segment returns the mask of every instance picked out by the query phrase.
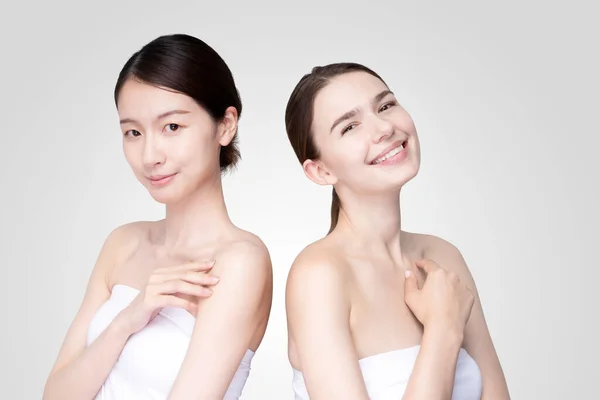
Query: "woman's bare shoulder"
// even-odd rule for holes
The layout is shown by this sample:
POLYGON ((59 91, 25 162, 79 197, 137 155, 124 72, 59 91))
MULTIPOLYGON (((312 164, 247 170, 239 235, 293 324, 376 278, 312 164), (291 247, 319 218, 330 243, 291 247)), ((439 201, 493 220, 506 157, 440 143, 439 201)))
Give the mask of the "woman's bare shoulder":
MULTIPOLYGON (((351 307, 350 297, 348 292, 350 275, 341 249, 331 240, 322 239, 305 247, 298 255, 292 264, 287 277, 285 292, 285 308, 291 337, 313 325, 317 315, 326 318, 328 322, 340 321, 340 326, 349 319, 351 307)), ((313 329, 323 329, 321 327, 313 329)))
POLYGON ((452 271, 459 275, 470 287, 474 288, 475 284, 469 268, 462 253, 456 245, 449 240, 430 234, 416 234, 412 233, 411 239, 416 247, 418 247, 422 253, 420 258, 429 259, 434 261, 447 270, 452 271))
POLYGON ((111 247, 120 255, 129 254, 133 249, 138 247, 142 243, 149 240, 155 231, 159 222, 151 221, 137 221, 126 223, 115 228, 110 232, 105 242, 112 245, 111 247))
POLYGON ((217 263, 215 265, 213 272, 222 276, 229 274, 250 274, 252 279, 261 280, 270 279, 272 272, 272 265, 268 248, 260 237, 253 233, 237 228, 226 238, 219 243, 214 256, 217 263))
POLYGON ((123 239, 125 237, 131 238, 135 236, 143 235, 147 235, 151 233, 151 231, 162 221, 135 221, 131 222, 125 223, 113 229, 110 233, 110 235, 122 235, 123 239))
POLYGON ((230 257, 235 255, 241 257, 255 257, 262 258, 269 257, 269 251, 263 240, 257 235, 251 232, 236 227, 227 238, 219 244, 218 254, 221 256, 225 256, 230 257))
POLYGON ((308 245, 297 255, 292 264, 288 275, 287 282, 288 289, 296 286, 303 287, 316 287, 322 285, 331 289, 335 287, 342 287, 345 280, 349 278, 347 264, 342 249, 336 241, 326 237, 308 245))
POLYGON ((420 258, 431 258, 431 256, 439 255, 440 252, 447 254, 451 252, 454 256, 458 250, 454 244, 447 240, 435 235, 426 233, 421 233, 402 231, 402 242, 411 252, 418 253, 420 258))
POLYGON ((333 268, 340 264, 344 259, 343 247, 339 245, 338 241, 329 236, 327 236, 307 245, 307 246, 302 249, 295 259, 292 265, 292 268, 299 266, 316 263, 321 264, 326 264, 333 268))
POLYGON ((129 258, 135 253, 142 243, 147 242, 156 228, 157 222, 149 221, 137 221, 123 224, 113 229, 108 235, 103 245, 100 255, 101 258, 107 261, 102 263, 108 270, 106 272, 108 277, 114 275, 129 258))
POLYGON ((443 257, 448 256, 455 257, 460 256, 460 251, 457 246, 447 239, 431 234, 415 234, 415 239, 419 244, 422 249, 424 258, 433 258, 441 256, 443 257))

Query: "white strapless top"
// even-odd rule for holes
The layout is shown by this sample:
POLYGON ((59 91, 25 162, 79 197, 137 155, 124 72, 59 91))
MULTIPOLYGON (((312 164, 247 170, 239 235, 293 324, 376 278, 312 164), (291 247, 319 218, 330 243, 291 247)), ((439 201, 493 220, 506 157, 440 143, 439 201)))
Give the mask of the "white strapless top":
MULTIPOLYGON (((370 400, 399 400, 403 395, 419 352, 420 346, 415 346, 406 349, 396 350, 367 357, 359 360, 359 364, 370 400)), ((465 350, 461 348, 458 357, 456 368, 452 400, 480 400, 482 393, 482 383, 480 371, 476 363, 465 350)), ((300 371, 293 369, 293 389, 295 396, 295 400, 310 400, 303 376, 300 371)))
MULTIPOLYGON (((196 319, 185 309, 166 306, 147 326, 129 338, 110 374, 95 398, 97 400, 162 400, 167 399, 187 352, 196 319)), ((87 336, 87 345, 91 344, 113 320, 119 312, 129 305, 139 292, 137 289, 121 284, 114 286, 110 297, 98 310, 91 321, 87 336)), ((253 350, 247 350, 223 400, 237 400, 241 395, 250 371, 251 361, 254 355, 253 350)))

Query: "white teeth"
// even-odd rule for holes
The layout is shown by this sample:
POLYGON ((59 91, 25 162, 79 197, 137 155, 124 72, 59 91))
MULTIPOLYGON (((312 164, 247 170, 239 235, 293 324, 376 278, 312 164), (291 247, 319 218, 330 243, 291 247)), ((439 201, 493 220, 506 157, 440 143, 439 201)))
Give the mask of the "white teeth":
POLYGON ((373 161, 373 164, 378 164, 393 156, 397 154, 404 149, 404 144, 403 142, 400 146, 394 149, 387 153, 383 156, 373 161))

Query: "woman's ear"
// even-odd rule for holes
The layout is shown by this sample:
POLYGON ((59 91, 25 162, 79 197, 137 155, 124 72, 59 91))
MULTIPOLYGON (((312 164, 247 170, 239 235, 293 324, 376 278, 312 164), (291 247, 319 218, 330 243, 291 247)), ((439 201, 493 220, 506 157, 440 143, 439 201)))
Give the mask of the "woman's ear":
POLYGON ((219 142, 221 146, 227 146, 232 141, 236 134, 238 129, 238 113, 236 108, 230 105, 226 110, 221 122, 219 126, 219 142))
POLYGON ((308 159, 303 162, 303 169, 307 177, 317 184, 322 185, 331 185, 336 184, 338 180, 336 176, 329 172, 323 164, 319 161, 315 161, 308 159))

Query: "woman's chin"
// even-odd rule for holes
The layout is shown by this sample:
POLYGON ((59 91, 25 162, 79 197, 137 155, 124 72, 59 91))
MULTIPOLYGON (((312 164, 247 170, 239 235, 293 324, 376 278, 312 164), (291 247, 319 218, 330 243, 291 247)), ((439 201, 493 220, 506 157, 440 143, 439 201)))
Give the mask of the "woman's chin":
POLYGON ((173 204, 179 202, 182 198, 181 194, 173 191, 161 190, 157 190, 154 188, 149 188, 148 191, 151 197, 157 202, 166 205, 173 204))
POLYGON ((419 164, 412 166, 409 168, 405 168, 397 174, 394 174, 393 182, 390 182, 391 186, 392 186, 396 189, 401 189, 408 183, 414 179, 417 175, 419 171, 419 164))

